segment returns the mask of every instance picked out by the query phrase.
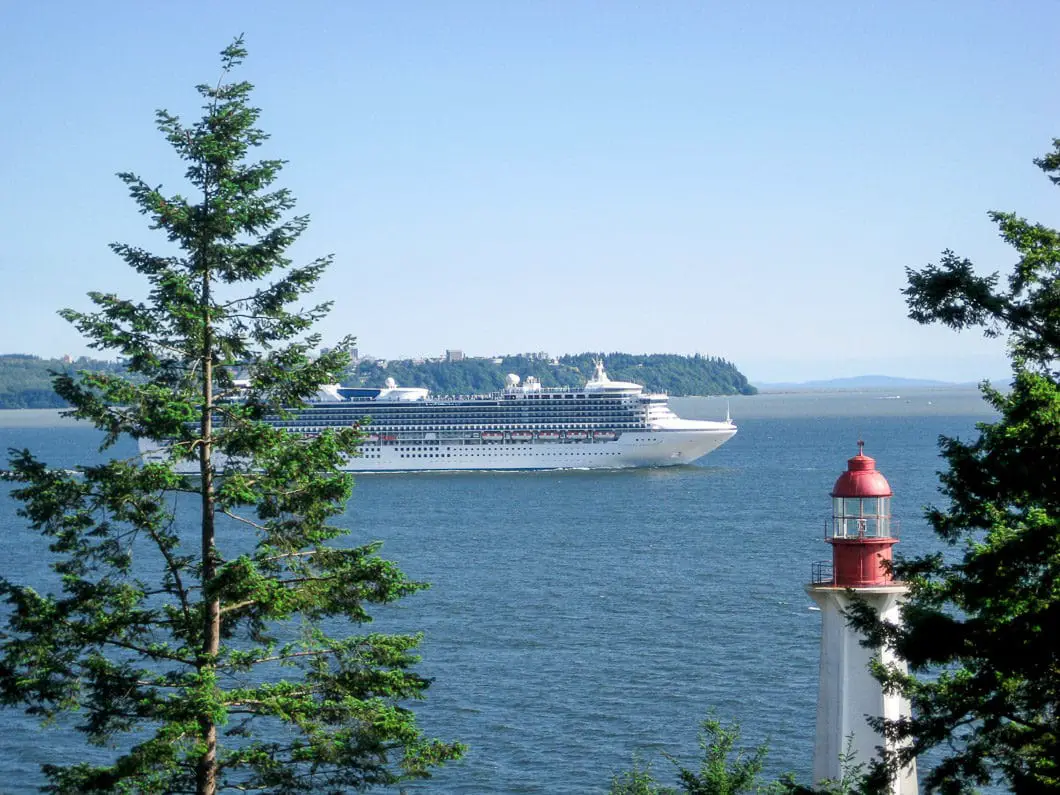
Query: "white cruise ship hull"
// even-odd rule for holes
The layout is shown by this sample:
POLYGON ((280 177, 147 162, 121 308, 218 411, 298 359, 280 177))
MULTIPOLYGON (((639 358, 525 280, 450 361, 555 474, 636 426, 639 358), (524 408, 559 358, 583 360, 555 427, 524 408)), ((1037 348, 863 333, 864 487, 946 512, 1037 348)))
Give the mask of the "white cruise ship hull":
POLYGON ((716 449, 735 433, 735 427, 713 430, 638 432, 624 434, 616 440, 567 443, 545 442, 513 442, 460 445, 414 443, 405 448, 382 448, 378 458, 358 457, 349 460, 347 469, 354 472, 393 471, 603 469, 654 467, 690 464, 716 449))
MULTIPOLYGON (((531 379, 522 387, 513 374, 505 391, 488 395, 430 399, 425 388, 398 388, 391 383, 384 389, 328 387, 322 397, 287 415, 267 417, 266 421, 293 434, 312 437, 329 430, 353 426, 361 428, 365 436, 358 455, 348 458, 344 469, 355 472, 391 472, 481 470, 617 469, 692 464, 734 436, 738 428, 728 419, 723 422, 681 419, 668 408, 666 395, 645 393, 639 384, 610 380, 598 361, 596 375, 580 389, 544 388, 531 379)), ((166 458, 165 445, 142 439, 141 452, 149 462, 166 458)), ((197 462, 185 460, 177 468, 189 474, 197 470, 197 462)), ((227 461, 217 455, 213 464, 222 469, 227 461)))
MULTIPOLYGON (((443 441, 413 441, 393 447, 365 443, 361 455, 347 459, 345 470, 353 472, 391 472, 488 470, 614 469, 687 465, 707 455, 736 434, 735 426, 719 423, 708 423, 719 427, 707 429, 629 432, 609 441, 550 442, 546 441, 520 442, 483 442, 479 444, 450 444, 443 441)), ((140 443, 145 461, 162 461, 165 450, 148 439, 140 443)), ((178 470, 190 473, 199 471, 197 463, 190 460, 178 466, 178 470)), ((227 462, 219 455, 214 462, 220 468, 227 462)))

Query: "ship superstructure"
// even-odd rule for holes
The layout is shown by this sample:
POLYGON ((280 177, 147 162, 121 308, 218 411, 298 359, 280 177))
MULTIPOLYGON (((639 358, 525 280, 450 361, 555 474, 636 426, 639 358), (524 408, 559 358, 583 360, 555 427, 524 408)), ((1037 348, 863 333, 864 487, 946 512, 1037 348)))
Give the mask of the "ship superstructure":
MULTIPOLYGON (((732 421, 681 420, 669 407, 667 395, 646 393, 640 384, 610 380, 599 361, 594 376, 580 389, 543 387, 533 376, 523 381, 511 374, 503 391, 482 395, 431 397, 427 389, 399 387, 390 378, 385 389, 327 386, 305 408, 285 417, 270 417, 268 422, 306 436, 364 421, 366 436, 359 455, 348 460, 350 471, 505 470, 648 467, 691 463, 717 448, 737 432, 732 421)), ((158 443, 148 442, 140 446, 148 458, 164 453, 158 443)))

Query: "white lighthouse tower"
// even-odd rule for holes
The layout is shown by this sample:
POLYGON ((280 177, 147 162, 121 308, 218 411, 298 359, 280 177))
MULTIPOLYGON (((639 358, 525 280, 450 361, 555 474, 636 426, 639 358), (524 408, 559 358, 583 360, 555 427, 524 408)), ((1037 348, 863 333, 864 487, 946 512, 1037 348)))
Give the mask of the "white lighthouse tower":
MULTIPOLYGON (((813 581, 806 589, 821 609, 822 623, 819 690, 814 758, 814 782, 841 778, 840 759, 851 741, 855 764, 873 760, 885 739, 866 722, 869 717, 896 719, 909 713, 908 702, 896 694, 885 694, 868 669, 872 659, 878 657, 885 663, 900 663, 889 649, 863 648, 861 634, 848 625, 845 611, 855 599, 865 600, 885 621, 900 621, 899 605, 908 588, 902 583, 894 582, 891 573, 892 547, 897 541, 897 525, 891 521, 890 502, 893 493, 885 477, 875 467, 875 460, 863 454, 863 442, 858 441, 859 453, 848 461, 848 469, 839 476, 832 491, 833 515, 825 538, 832 546, 832 563, 815 565, 813 581)), ((917 794, 915 761, 892 782, 892 795, 917 794)))

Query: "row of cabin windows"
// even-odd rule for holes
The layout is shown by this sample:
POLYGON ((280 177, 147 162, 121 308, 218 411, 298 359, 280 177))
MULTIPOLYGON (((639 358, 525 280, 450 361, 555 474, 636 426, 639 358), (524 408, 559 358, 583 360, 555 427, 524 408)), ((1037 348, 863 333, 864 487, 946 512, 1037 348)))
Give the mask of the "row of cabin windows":
POLYGON ((611 401, 580 402, 572 403, 544 403, 498 402, 475 404, 398 403, 394 404, 337 405, 309 406, 301 410, 306 412, 317 413, 376 413, 387 411, 409 412, 416 411, 444 411, 448 413, 467 411, 533 411, 542 412, 585 411, 605 411, 610 410, 637 411, 649 406, 665 405, 665 403, 653 404, 611 401))
MULTIPOLYGON (((551 430, 592 429, 603 430, 637 428, 645 428, 645 424, 629 423, 557 423, 551 424, 541 423, 533 424, 529 423, 514 425, 510 424, 450 425, 423 425, 419 423, 402 423, 401 430, 415 425, 418 431, 453 431, 528 430, 551 430)), ((344 423, 319 422, 312 426, 289 424, 280 424, 279 427, 284 427, 294 432, 312 433, 326 427, 349 427, 344 423)), ((369 426, 361 426, 367 432, 387 432, 398 429, 384 422, 374 422, 369 426)))
MULTIPOLYGON (((614 456, 622 454, 618 452, 589 450, 591 451, 578 451, 577 453, 570 451, 557 451, 554 455, 576 455, 584 457, 586 455, 605 456, 614 456)), ((401 453, 398 458, 448 458, 452 457, 452 453, 421 453, 417 454, 409 453, 401 453)), ((494 454, 477 451, 459 451, 460 455, 467 456, 477 456, 492 457, 494 454)), ((521 450, 505 451, 506 455, 519 453, 526 455, 529 451, 521 450)))
MULTIPOLYGON (((641 415, 621 412, 595 411, 584 412, 574 411, 554 415, 517 412, 477 414, 441 414, 425 412, 393 415, 386 413, 373 414, 371 419, 375 424, 386 422, 429 422, 443 424, 487 422, 569 422, 576 419, 580 422, 595 420, 602 422, 642 422, 649 417, 667 417, 666 413, 641 415)), ((365 420, 365 417, 355 417, 350 414, 322 414, 302 414, 302 416, 283 419, 270 417, 269 422, 302 425, 327 422, 347 425, 365 420)))

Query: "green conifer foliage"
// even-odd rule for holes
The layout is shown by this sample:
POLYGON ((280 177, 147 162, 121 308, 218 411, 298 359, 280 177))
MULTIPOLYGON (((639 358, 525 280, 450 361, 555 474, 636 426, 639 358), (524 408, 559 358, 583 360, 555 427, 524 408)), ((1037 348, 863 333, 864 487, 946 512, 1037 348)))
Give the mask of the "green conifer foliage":
MULTIPOLYGON (((912 586, 901 628, 881 623, 865 610, 855 617, 874 643, 888 642, 909 664, 910 674, 881 667, 877 672, 883 683, 912 699, 912 720, 878 723, 903 749, 887 761, 892 772, 906 759, 933 748, 940 761, 925 771, 926 790, 959 794, 994 781, 1017 793, 1060 792, 1060 369, 1060 232, 1007 213, 990 213, 1003 239, 1017 251, 1018 261, 1008 279, 977 275, 972 263, 946 250, 939 264, 908 272, 907 298, 911 317, 922 323, 940 322, 956 329, 981 328, 987 336, 1007 338, 1014 373, 1010 392, 982 386, 985 397, 1001 416, 996 422, 981 424, 976 440, 941 439, 941 452, 949 467, 940 477, 949 505, 928 510, 929 523, 949 548, 942 553, 896 563, 896 576, 912 586)), ((1051 154, 1034 162, 1060 184, 1060 138, 1051 154)))
POLYGON ((249 104, 251 85, 229 79, 246 55, 241 38, 223 51, 221 81, 197 87, 204 100, 203 118, 188 126, 166 111, 157 113, 158 127, 185 164, 190 195, 168 194, 130 173, 120 175, 140 210, 169 241, 165 255, 118 243, 111 248, 151 285, 143 302, 93 292, 94 312, 62 312, 99 349, 123 356, 128 371, 56 375, 55 388, 77 417, 96 423, 110 445, 123 436, 171 441, 167 462, 114 461, 69 472, 51 470, 28 451, 12 451, 11 465, 21 514, 48 539, 62 590, 48 595, 0 578, 0 592, 7 601, 6 626, 0 636, 0 700, 46 720, 74 710, 88 742, 116 749, 110 763, 46 767, 51 793, 209 793, 229 789, 290 793, 346 791, 428 776, 432 767, 461 756, 461 745, 425 738, 408 706, 430 683, 414 672, 418 636, 363 633, 371 610, 424 588, 377 555, 377 544, 354 546, 331 520, 343 510, 353 482, 340 468, 345 456, 355 454, 362 432, 353 427, 306 439, 261 420, 305 401, 348 365, 348 340, 319 356, 311 327, 329 305, 296 308, 312 290, 329 259, 295 267, 285 253, 307 226, 307 217, 287 217, 295 202, 286 190, 272 188, 283 161, 248 159, 267 136, 255 127, 260 112, 249 104), (196 476, 179 475, 176 465, 192 463, 196 476))

